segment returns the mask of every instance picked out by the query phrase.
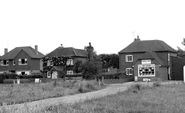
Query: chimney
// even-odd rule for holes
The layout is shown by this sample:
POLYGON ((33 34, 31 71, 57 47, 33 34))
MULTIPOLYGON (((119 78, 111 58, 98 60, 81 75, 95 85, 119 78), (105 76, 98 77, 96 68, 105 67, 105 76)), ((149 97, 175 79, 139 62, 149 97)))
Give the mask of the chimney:
POLYGON ((89 42, 89 46, 87 46, 88 58, 90 60, 94 60, 93 57, 93 52, 94 48, 91 46, 91 42, 89 42))
POLYGON ((63 48, 63 44, 62 44, 59 46, 63 48))
POLYGON ((139 35, 136 36, 138 37, 133 40, 135 41, 140 41, 139 35))
POLYGON ((7 54, 8 52, 8 48, 5 48, 4 50, 4 54, 7 54))
POLYGON ((35 45, 35 49, 37 56, 38 54, 38 45, 35 45))

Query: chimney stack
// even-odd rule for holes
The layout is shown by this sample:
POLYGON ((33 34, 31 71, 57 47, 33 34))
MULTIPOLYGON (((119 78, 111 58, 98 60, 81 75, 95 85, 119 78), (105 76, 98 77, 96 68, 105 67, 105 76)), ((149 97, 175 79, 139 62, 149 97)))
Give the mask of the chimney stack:
POLYGON ((59 46, 63 48, 63 44, 62 44, 59 46))
POLYGON ((38 54, 38 45, 35 45, 35 49, 37 56, 38 54))
POLYGON ((8 48, 5 48, 4 50, 4 54, 7 54, 8 52, 8 48))
POLYGON ((91 46, 91 42, 89 42, 89 46, 87 46, 88 58, 90 60, 94 60, 93 57, 93 52, 94 48, 91 46))
POLYGON ((135 41, 140 41, 139 35, 136 36, 138 37, 133 40, 135 41))

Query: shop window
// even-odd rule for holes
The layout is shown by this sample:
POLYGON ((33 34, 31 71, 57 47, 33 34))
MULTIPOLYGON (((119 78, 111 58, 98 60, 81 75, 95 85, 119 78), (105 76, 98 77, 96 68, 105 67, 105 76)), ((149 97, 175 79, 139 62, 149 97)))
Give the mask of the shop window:
POLYGON ((126 62, 133 62, 133 55, 126 55, 125 58, 126 62))
POLYGON ((126 75, 133 75, 133 68, 126 68, 126 75))
POLYGON ((138 65, 138 76, 141 77, 146 77, 155 76, 155 64, 149 64, 147 65, 138 65))

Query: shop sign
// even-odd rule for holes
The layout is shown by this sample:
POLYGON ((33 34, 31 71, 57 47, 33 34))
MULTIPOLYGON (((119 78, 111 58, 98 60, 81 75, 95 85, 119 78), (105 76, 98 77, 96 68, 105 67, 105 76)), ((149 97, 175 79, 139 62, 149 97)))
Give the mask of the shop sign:
POLYGON ((151 64, 151 60, 143 60, 142 59, 141 64, 151 64))

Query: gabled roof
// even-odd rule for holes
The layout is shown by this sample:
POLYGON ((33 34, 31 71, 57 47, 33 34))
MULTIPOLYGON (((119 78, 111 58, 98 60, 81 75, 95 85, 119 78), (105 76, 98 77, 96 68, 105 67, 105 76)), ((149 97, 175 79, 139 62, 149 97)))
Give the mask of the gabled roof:
POLYGON ((168 66, 155 52, 148 52, 144 53, 144 54, 140 56, 141 57, 136 60, 136 61, 139 60, 153 59, 154 59, 162 66, 168 66))
POLYGON ((26 52, 31 58, 40 58, 44 57, 44 55, 38 51, 37 53, 36 50, 29 46, 24 46, 26 47, 17 47, 12 50, 1 57, 0 58, 1 59, 13 59, 22 51, 26 52))
POLYGON ((125 48, 118 53, 133 53, 144 52, 148 51, 159 52, 176 52, 176 50, 175 50, 167 44, 165 42, 158 40, 147 40, 143 41, 135 41, 133 42, 125 48))
POLYGON ((45 56, 46 57, 51 57, 56 56, 60 57, 65 56, 76 56, 83 57, 87 57, 87 52, 84 50, 80 49, 76 49, 72 47, 63 48, 65 47, 63 47, 59 47, 57 48, 53 51, 45 56))

